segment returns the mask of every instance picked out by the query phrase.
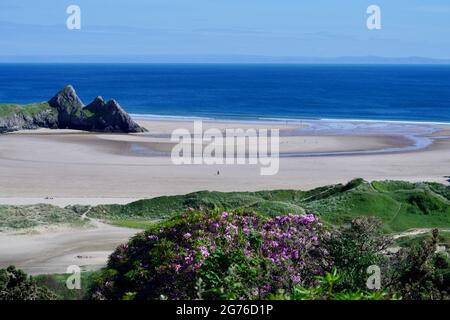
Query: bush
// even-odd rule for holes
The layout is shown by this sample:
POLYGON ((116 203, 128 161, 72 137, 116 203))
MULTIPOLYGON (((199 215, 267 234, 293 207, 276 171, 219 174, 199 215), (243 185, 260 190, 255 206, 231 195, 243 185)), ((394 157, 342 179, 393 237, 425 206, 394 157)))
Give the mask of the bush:
POLYGON ((55 298, 55 296, 52 292, 47 289, 43 287, 39 287, 34 280, 25 273, 23 271, 19 270, 12 266, 11 266, 6 269, 0 269, 0 300, 50 300, 55 298))
POLYGON ((269 299, 280 300, 375 300, 398 299, 395 294, 390 294, 385 291, 364 291, 359 289, 351 291, 351 290, 336 291, 336 289, 342 280, 342 276, 338 272, 336 268, 333 268, 332 272, 328 272, 323 276, 317 276, 318 284, 316 287, 307 288, 296 286, 290 293, 286 294, 281 293, 281 294, 269 296, 269 299))
POLYGON ((361 217, 353 220, 348 228, 336 233, 330 240, 328 244, 330 253, 334 260, 335 267, 339 269, 342 278, 338 285, 340 290, 358 290, 366 287, 367 275, 366 271, 369 266, 374 265, 381 267, 387 264, 386 256, 382 252, 392 244, 392 238, 383 235, 382 231, 383 225, 382 221, 373 217, 361 217))
POLYGON ((322 244, 327 235, 322 225, 313 214, 288 215, 269 218, 250 212, 196 211, 192 210, 168 222, 136 236, 127 244, 120 246, 111 256, 102 278, 92 290, 92 297, 96 299, 195 299, 199 298, 216 299, 262 299, 281 290, 290 291, 296 286, 312 286, 317 283, 316 276, 322 274, 331 267, 331 258, 322 244))
POLYGON ((400 293, 405 299, 412 300, 433 300, 450 299, 450 262, 447 255, 436 253, 436 247, 439 236, 439 230, 434 229, 430 238, 424 240, 419 244, 412 244, 410 247, 402 249, 399 253, 392 258, 390 288, 400 293))

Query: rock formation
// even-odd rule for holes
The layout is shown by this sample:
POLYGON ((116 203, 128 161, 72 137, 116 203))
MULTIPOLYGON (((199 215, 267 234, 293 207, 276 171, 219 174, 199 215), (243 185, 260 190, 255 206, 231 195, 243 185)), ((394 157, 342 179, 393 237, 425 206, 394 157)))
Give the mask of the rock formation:
POLYGON ((35 129, 39 127, 57 129, 73 129, 100 132, 108 132, 127 133, 142 132, 147 131, 131 119, 131 118, 114 99, 106 102, 100 97, 95 98, 93 102, 86 106, 83 103, 77 95, 73 87, 69 85, 64 88, 46 103, 34 104, 29 106, 9 105, 0 105, 0 133, 25 129, 35 129))

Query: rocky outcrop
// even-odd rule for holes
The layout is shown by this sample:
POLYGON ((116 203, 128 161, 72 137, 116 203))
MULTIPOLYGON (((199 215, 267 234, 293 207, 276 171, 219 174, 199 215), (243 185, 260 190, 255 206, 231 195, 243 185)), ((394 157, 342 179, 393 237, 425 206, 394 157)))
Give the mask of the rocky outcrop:
POLYGON ((39 108, 32 113, 28 112, 27 106, 20 106, 20 108, 0 117, 0 133, 25 129, 35 129, 40 127, 56 129, 73 129, 100 132, 108 132, 127 133, 142 132, 147 131, 131 119, 131 118, 114 99, 106 102, 100 97, 95 98, 93 102, 86 106, 77 95, 73 87, 68 85, 47 102, 49 103, 39 104, 39 108))
MULTIPOLYGON (((40 128, 45 128, 58 129, 58 121, 55 113, 50 109, 43 108, 43 110, 32 115, 27 115, 29 114, 19 112, 6 116, 0 116, 0 133, 11 132, 21 130, 28 130, 40 128)), ((0 104, 0 108, 2 107, 0 104)))
POLYGON ((71 85, 68 85, 58 93, 54 97, 48 101, 48 104, 57 111, 58 115, 58 128, 65 128, 85 130, 86 129, 84 124, 86 119, 85 119, 83 110, 84 106, 82 102, 71 85))
POLYGON ((69 85, 62 90, 48 102, 51 107, 55 108, 58 112, 58 127, 63 128, 76 129, 89 131, 112 132, 142 132, 146 131, 135 122, 131 118, 120 106, 114 99, 106 102, 100 97, 95 98, 93 102, 85 107, 77 95, 73 87, 69 85))
POLYGON ((112 99, 107 102, 104 101, 102 97, 96 97, 92 103, 85 107, 85 109, 95 116, 90 118, 91 124, 94 128, 101 128, 102 131, 113 132, 142 132, 143 130, 138 124, 134 122, 131 118, 122 108, 118 103, 118 102, 112 99))

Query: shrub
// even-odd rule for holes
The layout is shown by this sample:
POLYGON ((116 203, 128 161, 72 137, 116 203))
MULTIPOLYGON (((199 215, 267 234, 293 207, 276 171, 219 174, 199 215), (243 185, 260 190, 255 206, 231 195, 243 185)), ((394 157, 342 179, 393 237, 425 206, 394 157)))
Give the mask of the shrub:
POLYGON ((334 266, 340 270, 342 278, 338 285, 340 290, 357 290, 366 287, 367 275, 367 268, 372 265, 378 265, 380 268, 385 265, 387 261, 383 251, 388 248, 392 242, 391 238, 383 235, 382 231, 383 225, 381 220, 373 217, 362 217, 352 220, 350 227, 338 232, 331 237, 328 244, 330 253, 334 260, 334 266))
POLYGON ((286 294, 271 295, 268 299, 285 300, 376 300, 397 299, 396 294, 390 294, 385 291, 364 291, 359 289, 351 291, 352 290, 337 291, 336 289, 342 280, 342 276, 338 272, 336 268, 333 268, 332 272, 328 272, 323 276, 317 276, 318 286, 307 288, 297 286, 290 292, 286 294))
POLYGON ((410 247, 404 248, 396 255, 392 259, 391 265, 390 288, 400 293, 405 299, 412 300, 431 300, 450 299, 450 262, 446 254, 435 253, 439 235, 439 231, 434 229, 431 237, 424 240, 419 244, 412 243, 410 247))
POLYGON ((330 269, 331 263, 329 255, 322 243, 327 234, 318 219, 313 214, 278 216, 270 219, 251 212, 238 211, 234 212, 223 212, 202 210, 198 211, 190 210, 180 216, 136 236, 127 244, 118 247, 109 259, 108 266, 102 278, 92 290, 92 297, 98 299, 156 299, 160 298, 177 299, 262 299, 281 290, 291 291, 295 286, 314 286, 317 281, 315 277, 330 269))
POLYGON ((52 292, 47 289, 43 287, 39 287, 34 280, 25 273, 23 271, 19 270, 12 266, 11 266, 6 269, 0 269, 0 300, 50 300, 55 298, 55 296, 52 292))

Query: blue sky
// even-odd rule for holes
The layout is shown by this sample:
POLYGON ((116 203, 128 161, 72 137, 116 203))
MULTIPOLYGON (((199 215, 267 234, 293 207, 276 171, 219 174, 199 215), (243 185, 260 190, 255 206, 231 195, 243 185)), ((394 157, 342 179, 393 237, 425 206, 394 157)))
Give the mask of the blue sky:
POLYGON ((285 0, 96 0, 45 0, 33 1, 1 0, 0 7, 0 56, 105 55, 123 56, 144 55, 238 55, 324 57, 355 56, 377 56, 398 57, 418 56, 450 59, 450 0, 317 0, 313 1, 285 0), (65 23, 67 18, 66 9, 71 4, 80 5, 82 12, 82 30, 66 30, 65 23), (382 8, 382 29, 369 31, 366 27, 366 8, 373 3, 382 8))

